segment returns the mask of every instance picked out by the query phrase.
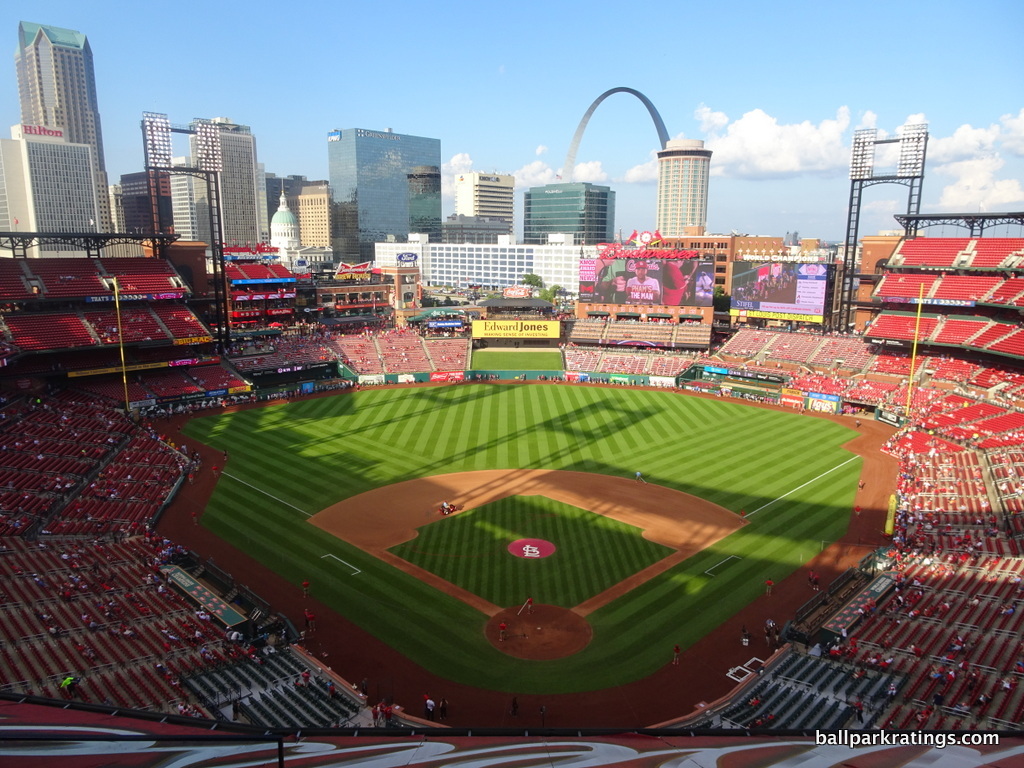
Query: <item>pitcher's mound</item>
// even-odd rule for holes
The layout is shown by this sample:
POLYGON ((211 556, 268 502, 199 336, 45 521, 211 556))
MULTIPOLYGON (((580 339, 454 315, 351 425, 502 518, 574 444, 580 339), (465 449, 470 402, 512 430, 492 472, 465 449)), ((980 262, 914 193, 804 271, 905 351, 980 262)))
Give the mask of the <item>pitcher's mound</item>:
POLYGON ((558 606, 535 604, 531 614, 524 609, 519 614, 520 606, 507 608, 490 618, 485 629, 486 637, 499 650, 513 657, 531 660, 549 660, 562 658, 576 653, 585 648, 592 638, 592 628, 585 619, 572 611, 558 606), (500 625, 504 622, 507 626, 505 641, 500 640, 501 633, 500 625))

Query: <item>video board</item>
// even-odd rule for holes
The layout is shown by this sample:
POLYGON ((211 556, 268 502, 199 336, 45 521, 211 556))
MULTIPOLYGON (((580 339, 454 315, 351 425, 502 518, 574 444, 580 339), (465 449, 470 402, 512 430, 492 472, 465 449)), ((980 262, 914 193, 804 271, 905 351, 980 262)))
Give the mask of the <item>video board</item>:
POLYGON ((579 301, 583 303, 652 306, 682 306, 711 307, 714 288, 714 265, 710 260, 618 257, 580 260, 579 301))
POLYGON ((833 265, 817 263, 736 261, 733 265, 731 291, 730 314, 736 316, 816 322, 823 322, 833 265))

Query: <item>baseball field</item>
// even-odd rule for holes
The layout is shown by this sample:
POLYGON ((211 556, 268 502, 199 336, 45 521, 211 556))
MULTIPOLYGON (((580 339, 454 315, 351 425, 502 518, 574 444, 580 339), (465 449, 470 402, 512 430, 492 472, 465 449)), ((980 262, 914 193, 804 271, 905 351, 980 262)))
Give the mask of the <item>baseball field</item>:
MULTIPOLYGON (((213 533, 236 544, 295 585, 309 578, 318 599, 436 675, 482 688, 523 693, 565 693, 608 688, 636 680, 663 666, 673 643, 687 647, 763 593, 766 578, 779 582, 843 534, 847 527, 862 461, 841 446, 857 433, 833 421, 665 391, 562 385, 466 385, 437 387, 381 388, 191 420, 184 433, 231 455, 201 522, 213 533), (527 596, 545 609, 570 614, 589 630, 581 646, 558 658, 528 657, 540 634, 499 643, 494 623, 517 610, 527 596), (547 557, 514 555, 522 541, 539 542, 547 557), (458 504, 458 513, 442 517, 436 510, 443 500, 458 504)), ((301 603, 278 607, 301 622, 301 603)))

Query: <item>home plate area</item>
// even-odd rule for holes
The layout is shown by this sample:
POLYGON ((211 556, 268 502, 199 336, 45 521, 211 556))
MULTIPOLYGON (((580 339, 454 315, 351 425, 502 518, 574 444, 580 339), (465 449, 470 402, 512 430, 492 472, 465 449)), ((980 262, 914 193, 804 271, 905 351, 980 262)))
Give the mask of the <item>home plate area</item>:
POLYGON ((486 638, 498 649, 511 656, 532 660, 549 660, 562 658, 576 653, 585 648, 592 638, 592 628, 586 620, 571 610, 557 606, 542 604, 534 604, 530 613, 520 605, 506 608, 490 618, 485 627, 486 638), (506 625, 505 640, 501 639, 501 623, 506 625))

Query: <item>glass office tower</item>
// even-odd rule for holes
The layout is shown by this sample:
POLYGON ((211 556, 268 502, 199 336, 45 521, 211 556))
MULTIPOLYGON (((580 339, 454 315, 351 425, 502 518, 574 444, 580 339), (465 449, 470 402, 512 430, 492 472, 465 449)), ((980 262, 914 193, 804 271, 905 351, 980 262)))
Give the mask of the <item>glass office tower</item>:
POLYGON ((547 235, 557 233, 572 234, 574 245, 590 245, 612 241, 614 236, 614 211, 615 193, 608 187, 583 182, 550 184, 529 189, 524 195, 524 242, 528 244, 548 244, 547 235))
POLYGON ((328 133, 329 179, 332 195, 333 248, 336 256, 347 262, 373 261, 375 242, 405 242, 410 232, 426 232, 439 237, 441 226, 441 201, 439 192, 440 140, 383 131, 347 129, 328 133))

